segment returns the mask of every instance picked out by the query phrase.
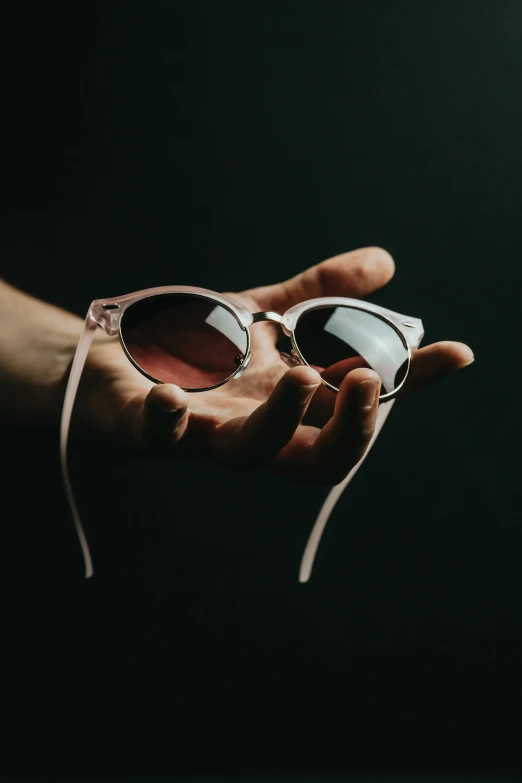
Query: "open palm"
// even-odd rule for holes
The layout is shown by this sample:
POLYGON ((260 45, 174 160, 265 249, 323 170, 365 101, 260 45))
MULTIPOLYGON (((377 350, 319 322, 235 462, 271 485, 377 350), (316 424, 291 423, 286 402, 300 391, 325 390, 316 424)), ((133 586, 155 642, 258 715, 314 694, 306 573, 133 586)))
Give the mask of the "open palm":
MULTIPOLYGON (((283 334, 279 325, 260 321, 251 327, 252 360, 242 376, 212 391, 190 394, 171 384, 156 385, 140 374, 127 359, 117 340, 100 335, 93 344, 87 363, 77 402, 77 429, 91 436, 109 435, 123 446, 136 447, 173 457, 207 458, 237 468, 263 466, 298 480, 331 485, 340 482, 363 455, 371 439, 377 414, 380 380, 376 373, 366 368, 355 369, 346 375, 337 394, 321 385, 319 373, 310 367, 299 366, 289 370, 276 347, 276 342, 283 334)), ((362 298, 387 283, 394 274, 394 263, 387 252, 378 248, 364 248, 329 259, 284 282, 229 295, 241 306, 253 312, 270 311, 281 313, 296 303, 320 296, 341 296, 362 298)), ((408 393, 470 363, 474 357, 469 347, 456 342, 439 342, 414 351, 409 375, 402 393, 408 393)))

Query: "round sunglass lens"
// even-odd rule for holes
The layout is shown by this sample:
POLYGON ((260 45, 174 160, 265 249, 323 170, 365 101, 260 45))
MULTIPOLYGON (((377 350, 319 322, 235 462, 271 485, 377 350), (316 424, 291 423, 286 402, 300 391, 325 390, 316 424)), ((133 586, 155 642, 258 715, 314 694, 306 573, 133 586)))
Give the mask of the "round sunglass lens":
POLYGON ((245 359, 248 345, 248 334, 230 310, 212 300, 199 296, 187 294, 166 294, 147 298, 129 306, 122 319, 121 330, 121 339, 128 354, 141 371, 154 380, 164 383, 173 383, 186 390, 204 389, 218 385, 232 376, 245 359))
POLYGON ((294 337, 300 353, 307 363, 319 371, 325 381, 338 389, 344 377, 352 370, 359 367, 370 368, 379 374, 382 382, 381 395, 390 394, 398 388, 404 379, 408 370, 409 360, 409 353, 399 333, 386 321, 371 313, 348 306, 332 306, 310 310, 301 315, 295 328, 294 337))

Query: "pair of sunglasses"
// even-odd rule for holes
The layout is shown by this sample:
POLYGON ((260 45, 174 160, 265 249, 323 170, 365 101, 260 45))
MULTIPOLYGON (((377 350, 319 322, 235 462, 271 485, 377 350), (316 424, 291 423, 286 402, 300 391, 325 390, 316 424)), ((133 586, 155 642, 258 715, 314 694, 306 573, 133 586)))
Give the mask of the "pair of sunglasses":
POLYGON ((359 367, 371 368, 380 376, 382 382, 377 421, 373 437, 364 455, 342 482, 332 489, 324 502, 308 540, 300 566, 299 582, 308 582, 324 527, 338 499, 364 460, 380 431, 398 393, 405 383, 411 364, 411 350, 418 347, 424 334, 421 320, 400 314, 361 300, 339 297, 314 298, 293 306, 283 314, 272 312, 248 312, 230 296, 191 286, 167 286, 144 290, 120 297, 93 301, 86 316, 84 332, 78 344, 69 375, 62 412, 60 440, 61 464, 65 488, 84 558, 86 578, 93 575, 92 561, 72 489, 67 463, 67 446, 71 416, 80 379, 95 331, 99 326, 110 336, 118 337, 128 359, 139 372, 155 383, 174 383, 187 392, 203 392, 212 390, 242 376, 252 359, 250 330, 259 322, 267 321, 279 324, 285 336, 290 339, 291 349, 280 353, 282 359, 290 367, 301 364, 311 366, 319 372, 322 384, 335 393, 348 372, 359 367))

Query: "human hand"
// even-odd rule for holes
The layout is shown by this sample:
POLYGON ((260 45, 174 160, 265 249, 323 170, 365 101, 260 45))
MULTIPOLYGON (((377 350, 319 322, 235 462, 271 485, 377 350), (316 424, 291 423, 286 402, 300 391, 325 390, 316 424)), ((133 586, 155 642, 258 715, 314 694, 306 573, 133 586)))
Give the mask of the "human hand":
MULTIPOLYGON (((258 322, 251 329, 252 361, 243 375, 214 390, 196 394, 186 393, 173 384, 155 384, 146 378, 129 362, 118 341, 100 334, 93 343, 78 393, 75 411, 76 430, 93 437, 109 435, 112 442, 173 458, 209 459, 234 468, 264 467, 297 480, 328 485, 338 484, 365 453, 373 433, 377 414, 380 379, 371 369, 360 367, 352 370, 343 378, 337 395, 322 385, 318 371, 305 365, 288 370, 274 344, 283 334, 280 327, 272 322, 258 322)), ((230 295, 236 303, 252 312, 267 311, 283 312, 296 303, 320 296, 346 296, 360 299, 386 284, 394 274, 394 262, 387 252, 379 248, 365 248, 328 259, 287 281, 230 295)), ((474 359, 470 348, 459 342, 440 342, 413 351, 410 372, 401 394, 408 393, 470 363, 474 359)))

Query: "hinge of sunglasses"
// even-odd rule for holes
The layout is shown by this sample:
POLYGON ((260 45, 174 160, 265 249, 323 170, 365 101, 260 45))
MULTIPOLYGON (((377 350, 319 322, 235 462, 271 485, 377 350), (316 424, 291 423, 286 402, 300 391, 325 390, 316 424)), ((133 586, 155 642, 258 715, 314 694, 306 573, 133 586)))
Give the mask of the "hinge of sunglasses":
POLYGON ((241 366, 238 370, 233 376, 233 379, 239 379, 247 367, 251 360, 253 355, 251 350, 241 366))
POLYGON ((119 331, 120 322, 121 318, 121 314, 119 305, 104 304, 103 306, 97 305, 93 306, 90 311, 91 316, 95 323, 103 329, 109 336, 116 336, 119 331))

